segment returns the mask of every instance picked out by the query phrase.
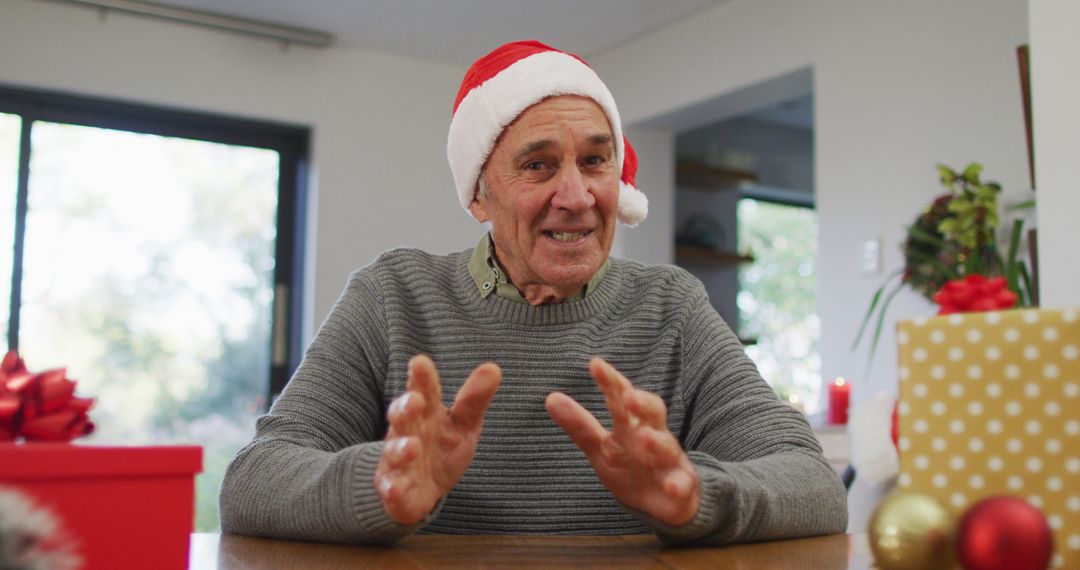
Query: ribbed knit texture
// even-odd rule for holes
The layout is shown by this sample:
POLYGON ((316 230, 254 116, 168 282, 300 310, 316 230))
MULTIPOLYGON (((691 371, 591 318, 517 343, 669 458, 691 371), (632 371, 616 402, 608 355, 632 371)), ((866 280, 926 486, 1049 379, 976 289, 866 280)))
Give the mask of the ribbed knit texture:
POLYGON ((466 267, 472 250, 443 257, 405 249, 390 251, 354 275, 312 343, 299 369, 268 415, 259 419, 257 436, 229 465, 220 498, 223 531, 282 538, 365 543, 394 541, 415 532, 461 534, 621 534, 653 531, 666 541, 716 544, 841 532, 846 528, 845 493, 802 415, 778 400, 711 305, 700 282, 681 269, 614 260, 606 278, 585 299, 537 307, 492 295, 482 299, 466 267), (660 395, 669 408, 669 427, 687 451, 701 477, 702 506, 695 520, 674 529, 623 506, 603 487, 582 454, 546 413, 543 399, 554 390, 570 395, 610 428, 610 415, 586 365, 592 356, 604 357, 640 388, 660 395), (460 482, 423 523, 407 527, 395 524, 382 508, 372 482, 386 430, 385 408, 405 388, 408 359, 419 353, 431 354, 438 368, 447 406, 473 368, 489 360, 501 366, 504 378, 487 414, 474 461, 460 482))

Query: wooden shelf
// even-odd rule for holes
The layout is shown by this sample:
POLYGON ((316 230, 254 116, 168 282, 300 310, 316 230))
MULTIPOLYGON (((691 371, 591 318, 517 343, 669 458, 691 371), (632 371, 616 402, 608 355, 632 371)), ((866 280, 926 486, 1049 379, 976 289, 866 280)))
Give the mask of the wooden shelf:
POLYGON ((753 256, 739 254, 735 252, 709 249, 704 247, 683 245, 676 245, 676 249, 675 254, 677 262, 694 264, 721 265, 731 265, 743 263, 750 263, 754 261, 753 256))
POLYGON ((743 184, 755 182, 759 179, 756 173, 749 171, 712 166, 693 161, 681 160, 676 163, 676 183, 681 186, 690 186, 703 189, 720 191, 739 188, 743 184))

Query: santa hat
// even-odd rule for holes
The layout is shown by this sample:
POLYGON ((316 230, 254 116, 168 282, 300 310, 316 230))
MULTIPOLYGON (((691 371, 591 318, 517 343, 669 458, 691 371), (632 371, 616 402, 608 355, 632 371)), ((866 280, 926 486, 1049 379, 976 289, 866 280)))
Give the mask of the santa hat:
POLYGON ((634 227, 645 218, 648 210, 647 197, 635 187, 637 160, 635 152, 623 135, 618 111, 612 95, 594 71, 575 55, 560 51, 536 41, 521 41, 503 45, 475 62, 466 73, 455 102, 448 140, 447 153, 461 205, 467 210, 474 197, 480 172, 502 131, 526 109, 548 97, 562 95, 578 95, 591 98, 602 108, 611 125, 621 177, 617 214, 620 222, 634 227))

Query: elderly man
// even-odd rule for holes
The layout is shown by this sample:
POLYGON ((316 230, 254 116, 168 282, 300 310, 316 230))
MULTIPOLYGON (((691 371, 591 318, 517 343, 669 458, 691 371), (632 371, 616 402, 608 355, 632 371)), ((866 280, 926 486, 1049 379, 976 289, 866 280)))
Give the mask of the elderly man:
POLYGON ((462 206, 491 229, 473 250, 440 257, 408 248, 389 252, 353 275, 283 394, 259 423, 255 440, 238 453, 228 470, 220 499, 224 531, 283 538, 364 543, 388 543, 415 533, 615 534, 653 532, 667 542, 714 544, 842 532, 846 524, 845 493, 802 416, 778 400, 711 305, 701 284, 681 269, 608 259, 617 219, 632 225, 644 218, 648 204, 633 184, 637 164, 609 90, 580 59, 533 41, 502 46, 470 67, 458 96, 447 150, 462 206))

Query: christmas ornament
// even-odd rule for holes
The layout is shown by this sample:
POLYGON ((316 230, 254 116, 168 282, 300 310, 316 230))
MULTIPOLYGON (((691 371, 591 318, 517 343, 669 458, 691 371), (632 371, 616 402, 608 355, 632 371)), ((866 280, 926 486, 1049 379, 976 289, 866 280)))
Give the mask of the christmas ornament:
POLYGON ((949 510, 935 499, 923 494, 907 492, 898 492, 887 497, 880 502, 872 516, 869 529, 869 540, 877 567, 883 570, 929 570, 950 568, 954 559, 953 536, 955 523, 949 510))
POLYGON ((1053 551, 1053 534, 1045 518, 1040 510, 1020 498, 999 496, 983 499, 969 509, 959 523, 956 535, 956 552, 961 565, 967 570, 1043 570, 1048 567, 1053 551))

